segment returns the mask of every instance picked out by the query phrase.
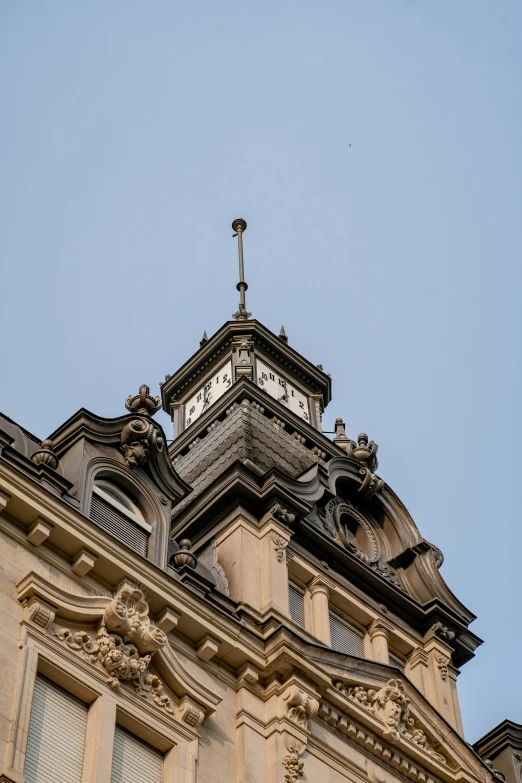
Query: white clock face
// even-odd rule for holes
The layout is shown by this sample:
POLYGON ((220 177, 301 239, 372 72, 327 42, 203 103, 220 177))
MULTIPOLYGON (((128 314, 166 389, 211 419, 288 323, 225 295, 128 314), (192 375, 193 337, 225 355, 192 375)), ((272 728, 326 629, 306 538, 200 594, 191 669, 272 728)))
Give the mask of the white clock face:
POLYGON ((308 398, 282 375, 274 370, 259 359, 256 360, 257 376, 257 382, 259 387, 286 406, 294 413, 309 422, 309 415, 308 398))
POLYGON ((228 361, 203 385, 185 405, 185 416, 184 423, 186 428, 189 426, 216 401, 221 397, 232 384, 232 362, 228 361))

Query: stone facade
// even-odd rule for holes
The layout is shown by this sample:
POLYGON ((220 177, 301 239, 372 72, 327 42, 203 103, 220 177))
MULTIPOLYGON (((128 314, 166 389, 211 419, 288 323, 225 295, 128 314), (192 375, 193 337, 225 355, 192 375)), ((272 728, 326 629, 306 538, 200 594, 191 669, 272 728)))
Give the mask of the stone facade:
MULTIPOLYGON (((0 782, 25 782, 36 676, 47 679, 88 706, 82 783, 112 783, 115 727, 119 726, 161 754, 165 783, 406 782, 519 781, 522 728, 506 721, 472 749, 463 738, 456 682, 459 671, 481 642, 468 628, 475 616, 452 595, 439 572, 443 554, 422 537, 404 505, 378 474, 377 445, 364 434, 352 441, 338 419, 334 442, 321 432, 321 414, 331 395, 331 378, 292 349, 283 330, 278 338, 256 321, 227 322, 184 366, 161 385, 161 398, 151 396, 147 386, 126 400, 127 415, 105 420, 82 409, 42 443, 6 417, 0 417, 0 634, 2 673, 0 680, 0 782), (153 417, 161 404, 172 415, 176 436, 168 449, 166 435, 153 417)), ((136 768, 133 782, 145 775, 136 768)), ((63 763, 56 750, 56 770, 63 763)))

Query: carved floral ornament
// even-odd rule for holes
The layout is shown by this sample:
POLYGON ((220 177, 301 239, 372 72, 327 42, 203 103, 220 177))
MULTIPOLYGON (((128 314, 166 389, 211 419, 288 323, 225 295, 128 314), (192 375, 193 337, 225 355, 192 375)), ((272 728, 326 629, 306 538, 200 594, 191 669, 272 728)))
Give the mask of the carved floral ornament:
MULTIPOLYGON (((179 708, 168 695, 160 678, 149 669, 152 656, 167 644, 167 635, 150 621, 148 605, 142 590, 125 581, 111 602, 106 606, 99 630, 93 635, 85 631, 74 631, 62 627, 53 629, 54 636, 69 648, 82 655, 87 661, 104 669, 109 676, 108 685, 118 691, 122 682, 132 686, 137 694, 173 716, 179 714, 179 708)), ((204 719, 204 712, 193 704, 185 704, 180 718, 193 727, 199 726, 204 719)))
MULTIPOLYGON (((446 758, 432 747, 425 733, 410 710, 410 700, 405 692, 403 683, 401 679, 390 679, 381 689, 373 689, 360 686, 347 687, 341 682, 335 683, 335 688, 339 691, 350 701, 374 716, 383 724, 383 735, 388 736, 395 741, 405 740, 421 749, 436 761, 442 764, 446 764, 446 758)), ((327 717, 328 722, 333 722, 327 717)))

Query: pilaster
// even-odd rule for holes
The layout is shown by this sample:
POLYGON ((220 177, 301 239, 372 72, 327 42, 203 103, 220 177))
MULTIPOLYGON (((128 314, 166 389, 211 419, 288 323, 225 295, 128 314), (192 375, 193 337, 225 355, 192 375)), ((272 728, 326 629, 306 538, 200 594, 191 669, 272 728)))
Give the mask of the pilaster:
POLYGON ((217 537, 216 544, 219 562, 225 573, 229 587, 231 597, 238 602, 247 603, 262 614, 274 610, 285 615, 289 615, 288 582, 288 571, 286 557, 286 549, 293 533, 280 520, 293 520, 293 516, 277 504, 266 514, 259 528, 244 517, 238 516, 231 525, 217 537))
POLYGON ((405 673, 407 676, 424 696, 429 699, 431 691, 430 690, 429 673, 428 671, 429 657, 427 653, 424 649, 419 647, 414 650, 411 654, 405 668, 405 673))
POLYGON ((457 731, 461 731, 454 706, 454 698, 449 671, 451 664, 452 649, 431 631, 424 645, 424 650, 428 657, 428 665, 429 699, 433 705, 440 713, 457 731))
POLYGON ((368 628, 368 634, 372 644, 373 659, 381 663, 386 664, 390 664, 388 643, 390 627, 380 619, 376 619, 368 628))
POLYGON ((225 573, 231 597, 235 601, 247 604, 261 613, 263 598, 262 600, 260 557, 260 538, 258 529, 242 515, 238 515, 230 525, 217 536, 216 541, 218 560, 225 573))
POLYGON ((106 696, 102 698, 97 698, 91 706, 88 715, 86 739, 86 747, 88 751, 85 757, 83 774, 81 783, 111 783, 112 767, 112 759, 117 709, 115 700, 106 696))
POLYGON ((286 556, 286 549, 293 533, 270 517, 260 530, 261 576, 262 608, 263 613, 273 609, 286 615, 289 615, 288 570, 286 556))
POLYGON ((331 642, 329 608, 329 600, 331 584, 321 576, 316 576, 308 586, 308 589, 311 600, 313 634, 324 644, 330 646, 331 642))

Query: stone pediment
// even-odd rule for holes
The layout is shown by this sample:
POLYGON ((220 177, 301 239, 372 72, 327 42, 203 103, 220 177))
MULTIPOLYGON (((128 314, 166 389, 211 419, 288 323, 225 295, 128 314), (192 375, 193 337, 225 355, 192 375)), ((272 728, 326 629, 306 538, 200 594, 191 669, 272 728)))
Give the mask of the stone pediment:
POLYGON ((32 571, 17 586, 19 599, 26 609, 26 619, 36 632, 44 635, 94 668, 110 688, 143 699, 174 720, 195 730, 206 717, 214 712, 220 698, 200 683, 185 670, 170 646, 165 631, 172 627, 167 616, 156 623, 149 615, 149 607, 143 589, 127 580, 122 581, 113 596, 87 596, 69 594, 32 571))
POLYGON ((464 741, 405 676, 398 676, 398 669, 370 660, 353 657, 314 645, 300 643, 298 652, 293 650, 295 642, 290 648, 280 633, 273 641, 269 671, 283 678, 291 671, 315 684, 320 704, 314 719, 322 722, 336 733, 363 746, 368 753, 400 770, 410 779, 425 783, 428 779, 425 771, 440 779, 454 781, 463 778, 470 779, 464 770, 475 769, 477 778, 484 779, 482 766, 464 741))
POLYGON ((469 768, 470 762, 475 764, 475 759, 463 741, 405 677, 375 678, 365 677, 362 672, 338 677, 331 672, 333 686, 326 691, 321 702, 317 716, 331 727, 362 745, 373 754, 402 771, 413 780, 423 780, 423 769, 444 780, 454 780, 460 778, 464 769, 469 768))

